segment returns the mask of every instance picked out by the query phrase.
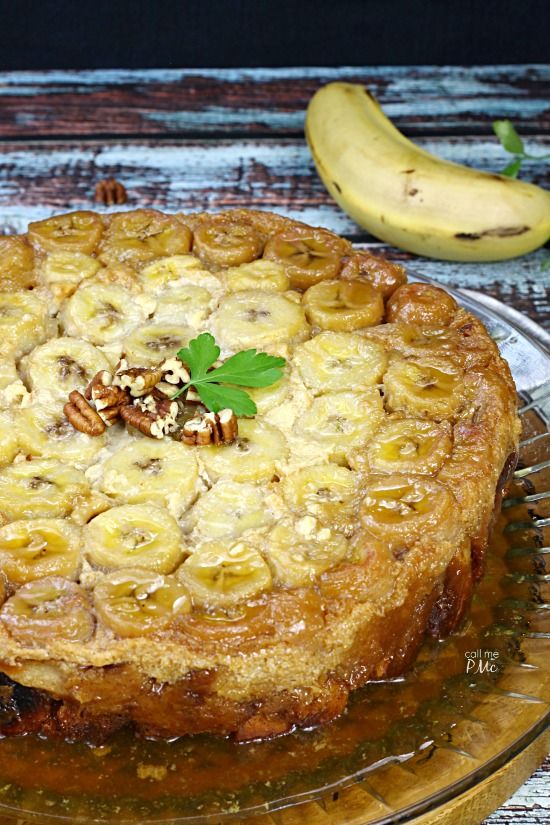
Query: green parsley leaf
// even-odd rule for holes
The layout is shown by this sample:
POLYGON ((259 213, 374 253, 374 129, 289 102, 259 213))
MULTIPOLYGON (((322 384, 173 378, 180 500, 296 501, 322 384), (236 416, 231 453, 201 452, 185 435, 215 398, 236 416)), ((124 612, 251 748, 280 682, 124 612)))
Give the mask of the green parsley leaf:
POLYGON ((187 365, 190 370, 192 375, 198 377, 204 375, 214 362, 219 358, 220 352, 220 348, 216 345, 214 337, 209 333, 202 333, 196 338, 190 341, 188 347, 178 350, 177 357, 187 365))
POLYGON ((212 371, 211 375, 215 375, 215 380, 238 385, 252 387, 266 387, 278 381, 282 376, 282 369, 286 363, 285 359, 269 355, 262 352, 258 353, 255 348, 237 353, 232 356, 219 367, 212 371))
POLYGON ((502 175, 513 178, 516 178, 520 170, 522 163, 522 158, 517 158, 506 166, 501 172, 502 175))
POLYGON ((219 367, 211 369, 221 353, 211 333, 202 333, 177 353, 178 358, 185 364, 190 373, 190 379, 172 398, 176 398, 191 387, 195 389, 204 404, 213 412, 218 412, 222 409, 229 408, 238 416, 248 416, 256 414, 257 410, 255 403, 246 392, 230 385, 236 385, 250 387, 266 387, 277 382, 282 378, 285 359, 251 349, 237 353, 229 358, 219 367))
POLYGON ((520 155, 524 155, 524 145, 514 126, 509 119, 494 121, 492 125, 494 132, 499 139, 504 149, 513 154, 520 155))
POLYGON ((245 392, 236 388, 226 387, 213 383, 204 383, 198 385, 196 388, 201 399, 207 408, 213 412, 218 412, 223 409, 228 408, 232 409, 236 416, 252 416, 257 413, 257 409, 256 405, 250 396, 245 392))

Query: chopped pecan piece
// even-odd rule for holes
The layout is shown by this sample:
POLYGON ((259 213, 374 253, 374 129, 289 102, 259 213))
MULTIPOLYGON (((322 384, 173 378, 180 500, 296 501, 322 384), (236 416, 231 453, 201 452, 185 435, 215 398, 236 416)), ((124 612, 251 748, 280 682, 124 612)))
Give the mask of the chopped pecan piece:
POLYGON ((124 406, 121 411, 121 415, 125 422, 134 427, 147 436, 159 439, 173 432, 177 429, 176 419, 179 409, 178 403, 165 397, 160 398, 156 395, 150 394, 136 400, 134 404, 124 406))
POLYGON ((97 436, 102 434, 105 430, 106 426, 96 410, 92 406, 90 402, 78 391, 74 389, 69 396, 69 402, 64 405, 64 412, 67 418, 74 428, 90 436, 97 436))
POLYGON ((147 394, 163 379, 163 372, 160 367, 148 368, 139 367, 133 368, 127 367, 127 362, 123 360, 113 379, 113 385, 122 389, 127 389, 132 397, 137 398, 147 394))
POLYGON ((167 359, 160 365, 163 373, 163 381, 167 382, 172 385, 184 384, 188 382, 190 377, 188 372, 179 358, 176 357, 167 359))
POLYGON ((181 441, 188 445, 229 444, 235 440, 238 434, 238 425, 237 418, 231 409, 224 409, 218 413, 208 412, 187 421, 183 426, 181 441))
POLYGON ((103 370, 96 374, 86 389, 84 394, 87 400, 92 401, 94 406, 100 417, 108 427, 113 425, 120 416, 121 407, 130 403, 130 398, 128 392, 121 388, 112 385, 113 378, 110 372, 103 370))
POLYGON ((108 206, 124 204, 127 200, 127 194, 126 189, 123 184, 113 178, 109 178, 100 181, 96 184, 94 201, 108 206))

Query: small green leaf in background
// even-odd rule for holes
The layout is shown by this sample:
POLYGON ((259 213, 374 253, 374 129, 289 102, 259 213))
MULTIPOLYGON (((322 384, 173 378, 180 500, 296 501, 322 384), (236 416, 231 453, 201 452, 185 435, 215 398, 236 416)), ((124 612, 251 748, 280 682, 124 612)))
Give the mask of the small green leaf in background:
POLYGON ((517 158, 509 164, 502 170, 500 174, 513 178, 516 178, 520 170, 522 163, 522 158, 517 158))
POLYGON ((524 145, 514 126, 509 119, 494 121, 492 125, 495 133, 499 139, 504 149, 510 153, 520 155, 524 154, 524 145))
POLYGON ((257 413, 257 409, 256 405, 250 396, 245 391, 232 387, 227 387, 212 383, 207 383, 203 384, 199 384, 196 389, 202 401, 209 410, 216 413, 226 408, 231 408, 237 417, 249 416, 253 416, 257 413))

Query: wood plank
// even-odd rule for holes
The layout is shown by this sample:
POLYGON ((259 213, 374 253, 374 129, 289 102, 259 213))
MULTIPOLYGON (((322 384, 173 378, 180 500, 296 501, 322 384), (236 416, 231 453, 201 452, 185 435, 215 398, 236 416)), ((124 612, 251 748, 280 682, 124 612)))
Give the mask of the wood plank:
POLYGON ((483 825, 547 825, 550 820, 550 756, 545 762, 521 788, 505 803, 485 820, 483 825))
POLYGON ((182 69, 9 72, 0 73, 0 137, 131 135, 188 135, 258 134, 291 135, 301 133, 306 104, 319 85, 336 80, 364 83, 379 97, 388 115, 408 134, 490 134, 492 119, 510 117, 525 134, 550 130, 550 66, 540 65, 477 67, 392 66, 370 67, 253 69, 182 69))
MULTIPOLYGON (((5 232, 24 232, 29 221, 71 209, 94 208, 93 197, 95 181, 114 174, 127 186, 129 195, 128 208, 149 206, 170 211, 217 210, 236 206, 269 209, 318 225, 323 225, 356 241, 367 241, 391 257, 405 262, 411 273, 418 273, 450 285, 481 289, 542 322, 550 321, 547 292, 550 287, 550 272, 542 272, 540 268, 548 253, 543 251, 516 260, 481 265, 431 261, 392 249, 371 239, 332 202, 314 171, 307 148, 301 140, 272 140, 224 141, 206 144, 195 141, 142 141, 137 143, 57 142, 0 144, 0 231, 5 232)), ((502 167, 503 155, 492 141, 437 139, 418 141, 426 148, 458 162, 468 161, 481 168, 496 169, 502 167)), ((525 177, 548 183, 548 167, 532 165, 525 166, 525 177)), ((537 139, 529 142, 529 151, 543 153, 546 142, 537 139)))

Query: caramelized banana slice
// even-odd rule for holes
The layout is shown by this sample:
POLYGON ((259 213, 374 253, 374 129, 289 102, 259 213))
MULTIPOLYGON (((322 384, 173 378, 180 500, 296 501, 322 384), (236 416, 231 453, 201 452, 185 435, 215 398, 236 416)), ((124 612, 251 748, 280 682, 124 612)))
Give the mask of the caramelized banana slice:
POLYGON ((67 400, 70 392, 75 389, 82 392, 98 372, 110 369, 109 362, 103 353, 90 343, 82 339, 65 336, 60 338, 52 339, 33 350, 26 360, 22 371, 34 394, 59 402, 67 400))
POLYGON ((264 259, 260 259, 249 263, 245 263, 237 267, 227 269, 223 274, 224 283, 228 292, 237 292, 256 289, 261 291, 276 292, 286 292, 290 287, 290 278, 285 272, 283 266, 277 262, 264 259))
POLYGON ((405 473, 432 474, 438 471, 452 451, 451 427, 447 421, 437 424, 427 420, 407 418, 408 419, 386 420, 375 434, 368 447, 367 456, 368 465, 376 472, 389 473, 405 473))
POLYGON ((175 217, 164 215, 154 210, 146 209, 139 209, 113 215, 100 247, 99 257, 102 262, 110 265, 125 262, 135 265, 146 263, 158 257, 189 253, 191 246, 191 231, 175 217))
POLYGON ((410 362, 396 357, 390 364, 384 378, 384 392, 387 409, 393 412, 402 412, 411 417, 423 417, 438 420, 454 416, 463 403, 464 389, 462 370, 451 361, 443 358, 420 358, 410 362))
POLYGON ((32 248, 22 236, 0 236, 0 290, 7 292, 13 292, 28 289, 36 286, 36 278, 34 270, 34 256, 32 248))
POLYGON ((191 611, 191 601, 187 588, 171 576, 165 576, 141 569, 127 570, 112 572, 101 580, 94 589, 94 602, 100 622, 120 636, 132 638, 150 634, 164 629, 176 618, 191 611))
POLYGON ((271 480, 276 471, 278 461, 284 461, 287 451, 286 441, 280 430, 260 420, 240 419, 239 424, 239 435, 231 445, 202 447, 199 452, 199 456, 210 478, 215 481, 221 478, 229 478, 238 482, 257 482, 271 480))
POLYGON ((200 498, 193 508, 187 521, 187 528, 193 530, 194 534, 209 539, 216 539, 224 537, 236 538, 247 530, 265 527, 272 522, 273 517, 267 508, 262 490, 253 484, 240 483, 229 480, 223 480, 218 482, 200 498))
POLYGON ((400 286, 392 296, 387 305, 387 318, 389 322, 401 322, 423 326, 447 326, 452 320, 458 308, 456 301, 446 292, 442 289, 429 284, 413 283, 400 286))
POLYGON ((171 358, 195 336, 196 331, 191 327, 174 323, 150 323, 138 327, 124 340, 123 349, 129 364, 138 364, 142 366, 153 366, 157 365, 166 359, 171 358))
POLYGON ((62 300, 72 295, 81 282, 93 277, 100 268, 100 262, 95 258, 80 252, 70 252, 62 251, 48 254, 42 266, 41 280, 50 290, 56 298, 62 300))
POLYGON ((197 494, 198 468, 194 452, 180 443, 167 439, 161 440, 142 438, 121 448, 105 461, 101 485, 103 492, 120 501, 131 504, 150 503, 166 507, 173 516, 178 518, 194 500, 197 494))
POLYGON ((317 445, 318 460, 326 457, 337 463, 345 464, 350 451, 367 443, 383 417, 383 406, 381 397, 377 389, 373 388, 362 392, 343 392, 329 393, 315 398, 310 407, 299 417, 296 432, 317 445))
POLYGON ((86 493, 89 488, 86 478, 82 471, 51 459, 32 459, 34 460, 17 462, 0 471, 0 512, 10 521, 19 519, 44 517, 48 518, 65 516, 71 511, 75 498, 86 493))
POLYGON ((100 283, 89 283, 80 286, 64 306, 61 315, 66 333, 86 339, 95 344, 102 345, 112 342, 126 335, 147 317, 149 308, 145 302, 140 301, 129 291, 118 285, 108 285, 100 283))
POLYGON ((299 226, 286 229, 272 237, 267 243, 264 250, 264 258, 281 263, 290 279, 291 288, 305 289, 323 280, 335 278, 340 271, 342 264, 342 257, 351 251, 351 244, 326 230, 299 226))
POLYGON ((373 474, 365 478, 362 485, 363 499, 360 512, 361 522, 374 536, 393 545, 403 542, 406 548, 415 542, 424 539, 431 543, 439 537, 454 540, 458 522, 457 505, 452 495, 443 485, 432 479, 407 475, 379 475, 373 474))
POLYGON ((354 251, 347 259, 342 270, 340 277, 344 279, 365 281, 370 283, 383 295, 384 299, 388 299, 398 287, 406 282, 406 274, 403 267, 384 258, 365 251, 354 251))
POLYGON ((184 553, 181 541, 181 531, 177 522, 165 509, 151 505, 143 504, 114 507, 98 515, 83 528, 84 552, 93 564, 106 570, 113 569, 139 567, 158 573, 171 573, 181 561, 184 553))
POLYGON ((30 291, 23 292, 0 292, 0 354, 3 360, 7 357, 17 359, 29 352, 37 345, 41 343, 50 335, 55 334, 56 323, 50 319, 46 303, 30 291))
POLYGON ((63 250, 69 252, 81 252, 90 256, 96 249, 103 234, 103 222, 99 215, 90 211, 76 211, 29 224, 28 234, 31 241, 41 252, 58 252, 63 250))
POLYGON ((193 250, 203 262, 209 265, 225 267, 234 266, 255 260, 261 254, 263 246, 263 240, 260 234, 249 225, 231 220, 224 216, 219 216, 208 219, 200 223, 195 231, 193 241, 193 250))
POLYGON ((45 518, 16 521, 0 528, 0 567, 12 583, 20 585, 49 576, 61 576, 67 579, 75 579, 80 569, 80 528, 64 519, 45 518))
POLYGON ((242 541, 230 543, 213 541, 201 545, 184 563, 178 570, 178 579, 189 588, 194 603, 208 607, 224 607, 248 599, 270 589, 271 585, 271 574, 269 568, 258 551, 242 541))
POLYGON ((94 621, 89 601, 83 589, 76 583, 60 577, 51 577, 28 582, 5 602, 0 611, 0 619, 8 632, 18 643, 30 647, 42 647, 46 644, 59 641, 84 643, 90 640, 94 632, 94 621))
POLYGON ((318 394, 325 392, 344 390, 360 390, 381 382, 387 363, 387 356, 382 345, 356 334, 329 332, 323 332, 295 348, 294 361, 306 386, 318 394))
POLYGON ((369 282, 340 280, 327 280, 309 288, 304 295, 303 303, 308 320, 313 324, 327 330, 350 332, 354 330, 379 324, 383 317, 384 309, 382 295, 369 282))
POLYGON ((146 292, 155 294, 162 293, 165 289, 178 290, 185 286, 199 286, 208 290, 211 294, 216 295, 222 291, 222 286, 220 280, 210 272, 204 268, 200 260, 192 255, 175 255, 162 258, 144 267, 140 274, 140 282, 146 292))
POLYGON ((303 468, 290 474, 282 479, 281 486, 284 498, 289 507, 297 511, 314 516, 323 522, 336 525, 349 523, 353 510, 357 484, 355 474, 347 468, 332 464, 321 464, 303 468))
POLYGON ((51 402, 26 408, 21 411, 18 426, 18 435, 20 448, 28 456, 38 456, 57 459, 84 469, 96 461, 106 442, 106 435, 90 436, 75 429, 66 417, 61 404, 51 402))
POLYGON ((203 287, 190 284, 182 284, 178 287, 162 293, 157 300, 153 317, 154 323, 174 323, 199 328, 207 317, 214 302, 212 294, 203 287))
POLYGON ((237 351, 251 347, 260 349, 294 340, 304 340, 309 334, 309 328, 302 307, 281 294, 255 291, 241 291, 225 297, 220 303, 219 307, 210 318, 210 325, 219 343, 229 349, 237 351))
POLYGON ((348 543, 344 536, 327 527, 320 527, 314 517, 308 515, 294 523, 287 521, 280 522, 270 533, 266 545, 266 556, 276 581, 291 588, 311 585, 323 573, 343 560, 347 555, 348 543))

